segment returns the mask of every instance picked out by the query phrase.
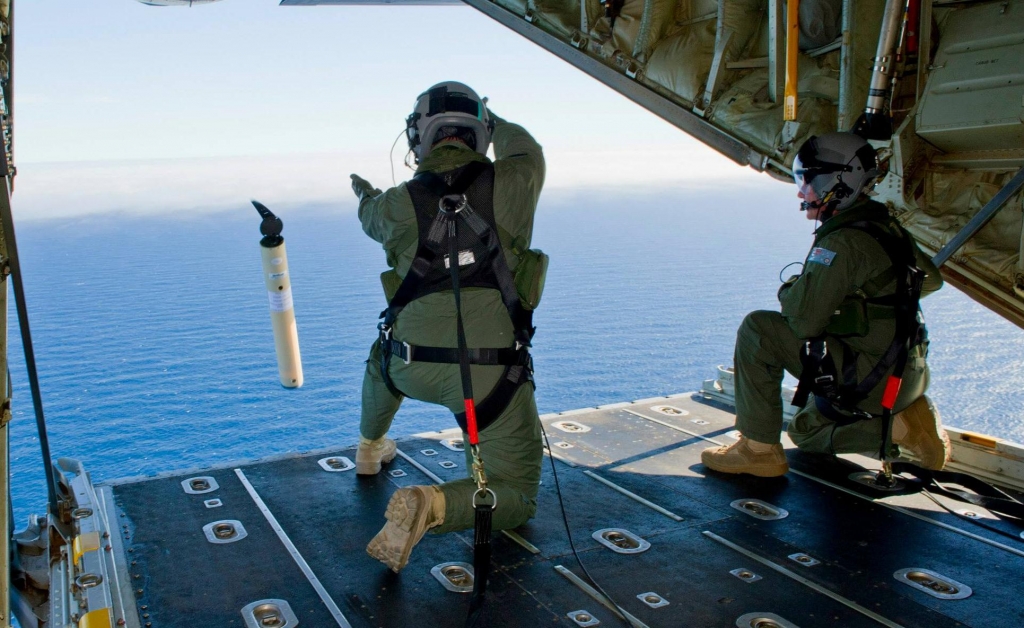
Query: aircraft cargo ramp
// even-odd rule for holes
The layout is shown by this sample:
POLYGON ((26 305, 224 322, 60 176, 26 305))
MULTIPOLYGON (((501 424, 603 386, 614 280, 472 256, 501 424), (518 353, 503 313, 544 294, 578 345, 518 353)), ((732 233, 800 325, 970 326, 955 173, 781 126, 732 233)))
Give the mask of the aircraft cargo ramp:
MULTIPOLYGON (((731 441, 734 418, 728 408, 697 393, 591 408, 542 417, 554 453, 561 492, 576 548, 590 573, 639 626, 727 627, 903 626, 924 628, 1017 626, 1024 622, 1024 603, 1017 584, 1024 569, 1024 539, 1014 540, 1019 530, 973 507, 988 527, 978 526, 939 507, 924 495, 907 489, 886 494, 850 479, 857 465, 788 451, 793 471, 781 478, 765 479, 709 473, 699 462, 702 448, 731 441)), ((472 532, 425 537, 398 576, 366 554, 365 545, 382 524, 387 500, 397 487, 465 477, 466 461, 457 430, 401 439, 399 456, 376 477, 358 478, 349 466, 355 449, 341 448, 149 479, 118 481, 99 487, 99 498, 116 538, 110 551, 117 560, 114 618, 144 628, 203 627, 463 626, 470 595, 464 591, 472 564, 472 532)), ((549 459, 545 462, 537 517, 511 534, 495 534, 491 575, 482 626, 627 626, 588 585, 568 543, 549 459)), ((938 498, 955 511, 965 505, 938 498)))

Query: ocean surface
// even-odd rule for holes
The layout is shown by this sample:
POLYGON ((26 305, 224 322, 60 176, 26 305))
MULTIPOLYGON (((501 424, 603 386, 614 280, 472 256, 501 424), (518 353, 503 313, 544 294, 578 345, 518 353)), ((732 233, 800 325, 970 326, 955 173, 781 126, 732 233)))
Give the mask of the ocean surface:
MULTIPOLYGON (((279 386, 258 246, 258 216, 248 203, 229 211, 182 213, 160 217, 93 215, 68 220, 19 223, 17 233, 52 455, 82 459, 94 482, 354 443, 358 435, 360 385, 383 299, 377 275, 386 268, 381 247, 362 233, 351 202, 341 207, 302 207, 280 212, 284 220, 305 376, 304 387, 290 391, 279 386)), ((731 359, 736 327, 749 310, 774 307, 781 268, 805 256, 814 226, 795 211, 791 200, 744 189, 715 194, 666 190, 644 194, 564 192, 543 197, 532 243, 550 254, 551 264, 544 299, 536 315, 537 401, 542 413, 695 390, 731 359)), ((947 423, 1024 442, 1024 333, 950 287, 924 301, 932 342, 932 394, 947 423)), ((11 430, 12 488, 17 528, 23 526, 29 513, 44 511, 45 491, 39 446, 12 297, 9 341, 14 392, 11 430)), ((393 426, 395 436, 452 427, 455 420, 442 409, 407 400, 393 426)))

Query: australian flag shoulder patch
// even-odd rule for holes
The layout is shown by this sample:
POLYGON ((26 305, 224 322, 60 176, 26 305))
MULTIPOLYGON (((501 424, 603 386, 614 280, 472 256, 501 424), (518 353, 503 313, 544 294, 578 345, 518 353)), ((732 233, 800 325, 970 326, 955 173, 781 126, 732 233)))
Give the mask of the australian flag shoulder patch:
POLYGON ((836 252, 820 247, 813 247, 807 259, 807 263, 818 263, 826 266, 830 266, 836 257, 836 252))

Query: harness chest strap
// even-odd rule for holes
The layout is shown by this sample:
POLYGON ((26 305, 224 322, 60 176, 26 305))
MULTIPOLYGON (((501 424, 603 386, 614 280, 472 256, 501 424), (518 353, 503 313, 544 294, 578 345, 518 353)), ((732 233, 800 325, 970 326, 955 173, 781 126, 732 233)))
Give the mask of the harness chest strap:
POLYGON ((493 217, 493 166, 482 162, 470 162, 459 171, 450 184, 434 173, 419 173, 408 186, 418 215, 420 244, 408 272, 382 315, 383 321, 379 324, 382 378, 394 394, 401 395, 388 373, 391 357, 396 356, 406 363, 419 362, 461 364, 464 354, 456 348, 419 346, 391 338, 391 328, 403 308, 413 300, 437 291, 451 290, 460 301, 456 285, 464 285, 462 274, 468 273, 470 286, 497 288, 513 324, 516 342, 513 347, 464 349, 467 364, 498 365, 507 367, 495 388, 477 406, 467 402, 463 412, 454 415, 462 430, 469 430, 471 420, 482 431, 505 409, 520 385, 532 381, 532 360, 528 351, 533 334, 532 312, 523 307, 507 264, 493 217), (460 251, 457 243, 466 241, 464 233, 473 233, 475 243, 468 251, 460 251), (467 270, 459 262, 464 255, 478 265, 467 270), (458 211, 445 212, 442 207, 445 203, 457 205, 458 211), (483 213, 475 211, 474 202, 478 203, 483 213), (461 225, 470 227, 463 232, 461 225))

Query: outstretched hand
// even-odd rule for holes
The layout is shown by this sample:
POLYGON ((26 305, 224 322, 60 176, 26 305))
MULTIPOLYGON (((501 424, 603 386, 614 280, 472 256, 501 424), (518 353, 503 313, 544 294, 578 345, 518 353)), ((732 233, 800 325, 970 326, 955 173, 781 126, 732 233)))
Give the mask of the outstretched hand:
POLYGON ((351 174, 350 177, 352 181, 352 190, 360 201, 366 198, 371 198, 382 194, 381 190, 376 188, 366 180, 355 174, 351 174))

